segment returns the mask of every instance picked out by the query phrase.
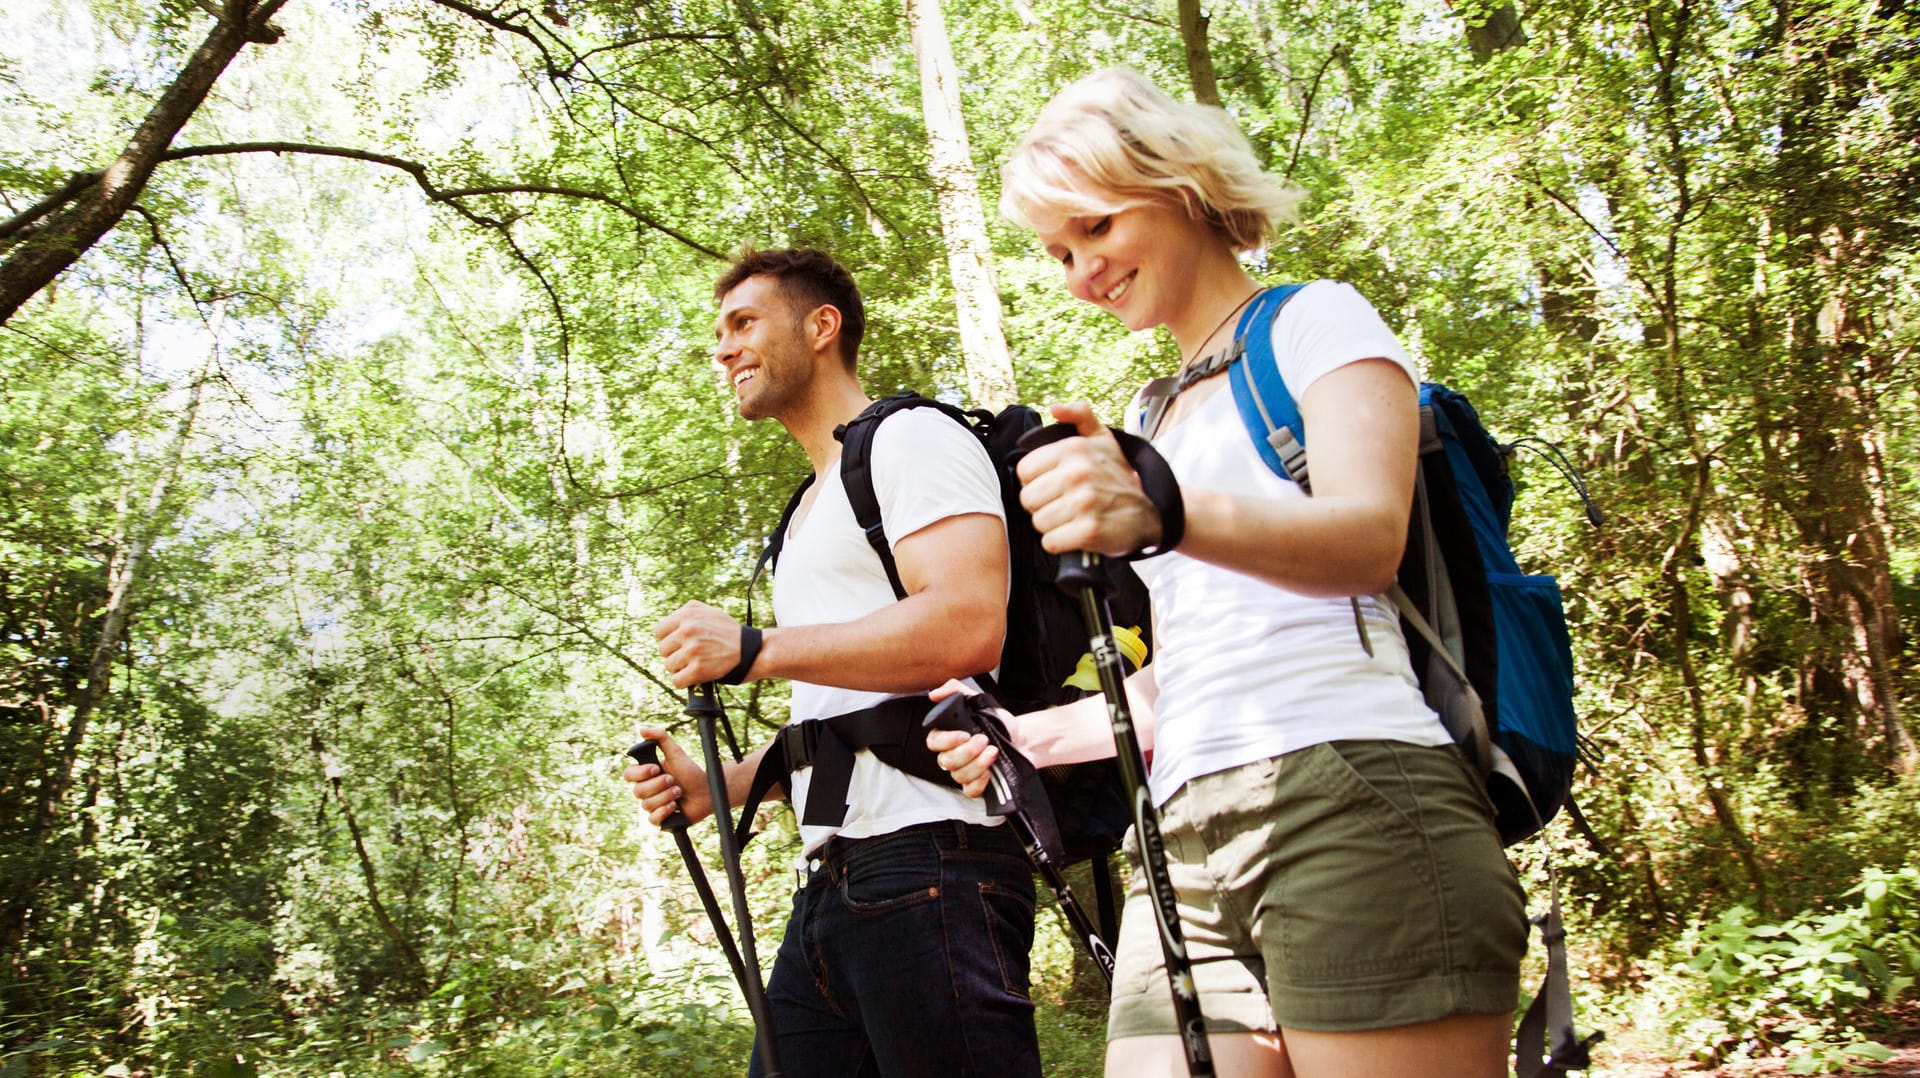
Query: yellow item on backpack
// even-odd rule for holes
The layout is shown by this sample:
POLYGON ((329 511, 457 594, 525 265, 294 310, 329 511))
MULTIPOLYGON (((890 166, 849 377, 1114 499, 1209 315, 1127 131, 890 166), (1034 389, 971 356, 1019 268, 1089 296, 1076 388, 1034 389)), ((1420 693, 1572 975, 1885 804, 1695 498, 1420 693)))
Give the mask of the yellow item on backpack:
MULTIPOLYGON (((1137 670, 1144 665, 1147 657, 1147 648, 1141 637, 1139 627, 1114 626, 1113 633, 1116 645, 1133 670, 1137 670)), ((1089 652, 1081 656, 1073 674, 1062 683, 1066 686, 1090 692, 1101 691, 1093 655, 1089 652)))

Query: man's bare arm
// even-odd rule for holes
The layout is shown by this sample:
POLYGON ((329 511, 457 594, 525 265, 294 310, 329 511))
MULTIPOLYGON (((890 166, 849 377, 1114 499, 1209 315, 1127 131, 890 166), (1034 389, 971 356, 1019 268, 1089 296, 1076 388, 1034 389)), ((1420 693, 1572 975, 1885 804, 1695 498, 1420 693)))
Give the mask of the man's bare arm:
MULTIPOLYGON (((962 678, 988 671, 997 665, 1004 635, 1008 567, 1004 526, 999 518, 982 512, 947 517, 898 540, 891 547, 907 597, 851 622, 764 629, 762 650, 748 673, 748 679, 783 678, 859 690, 902 693, 929 690, 952 678, 962 678)), ((676 687, 723 679, 740 661, 740 625, 724 612, 701 603, 688 603, 655 627, 661 653, 676 687)))
POLYGON ((988 671, 998 664, 1004 635, 1008 570, 1004 524, 995 516, 975 513, 945 518, 893 543, 893 553, 906 597, 853 622, 768 629, 754 676, 779 677, 862 690, 902 692, 927 691, 952 678, 962 678, 988 671))

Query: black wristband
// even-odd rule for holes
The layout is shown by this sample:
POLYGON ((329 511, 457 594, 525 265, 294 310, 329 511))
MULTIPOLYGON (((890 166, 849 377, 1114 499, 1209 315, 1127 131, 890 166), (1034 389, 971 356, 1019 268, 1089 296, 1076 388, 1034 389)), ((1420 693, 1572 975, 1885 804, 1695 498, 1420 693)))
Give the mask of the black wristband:
POLYGON ((741 657, 739 663, 720 680, 723 684, 736 685, 744 683, 761 650, 763 641, 761 630, 747 625, 741 625, 740 651, 741 657))

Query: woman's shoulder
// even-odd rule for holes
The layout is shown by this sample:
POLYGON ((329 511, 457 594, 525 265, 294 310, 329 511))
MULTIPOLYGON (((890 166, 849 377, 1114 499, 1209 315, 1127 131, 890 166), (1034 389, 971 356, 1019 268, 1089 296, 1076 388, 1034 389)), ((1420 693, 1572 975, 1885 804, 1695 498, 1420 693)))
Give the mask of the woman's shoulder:
POLYGON ((1411 357, 1377 308, 1349 283, 1321 279, 1305 285, 1282 308, 1270 327, 1272 351, 1290 392, 1298 399, 1312 382, 1335 368, 1365 359, 1382 358, 1395 362, 1417 381, 1417 369, 1411 357))
POLYGON ((1378 310, 1353 284, 1335 279, 1324 278, 1305 282, 1281 309, 1276 318, 1276 324, 1290 316, 1298 320, 1321 319, 1336 319, 1357 317, 1382 319, 1378 310))

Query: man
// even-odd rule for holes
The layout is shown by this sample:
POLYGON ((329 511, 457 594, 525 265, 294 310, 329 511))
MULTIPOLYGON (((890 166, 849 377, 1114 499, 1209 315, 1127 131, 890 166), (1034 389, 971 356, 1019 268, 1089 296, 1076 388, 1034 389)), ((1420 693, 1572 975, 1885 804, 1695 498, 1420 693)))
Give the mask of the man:
MULTIPOLYGON (((898 771, 862 748, 829 767, 829 739, 795 737, 803 721, 871 717, 880 703, 993 669, 1002 647, 1009 569, 998 483, 986 452, 972 433, 934 409, 907 409, 886 417, 875 433, 870 469, 905 596, 899 599, 854 517, 839 475, 840 444, 833 433, 870 404, 854 367, 866 320, 858 289, 845 270, 818 250, 774 250, 746 253, 718 280, 717 360, 745 419, 779 421, 808 454, 815 479, 796 508, 775 570, 775 626, 758 635, 711 605, 690 601, 655 627, 659 650, 675 686, 784 677, 792 682, 792 726, 725 774, 730 802, 741 805, 769 752, 802 820, 802 882, 770 977, 769 1000, 782 1063, 788 1075, 1037 1075, 1040 1069, 1027 974, 1034 915, 1031 870, 1016 839, 959 790, 898 771)), ((713 814, 705 773, 664 731, 641 732, 660 744, 662 767, 633 765, 624 774, 656 825, 677 805, 695 822, 713 814)), ((923 697, 879 710, 924 713, 923 697)))

